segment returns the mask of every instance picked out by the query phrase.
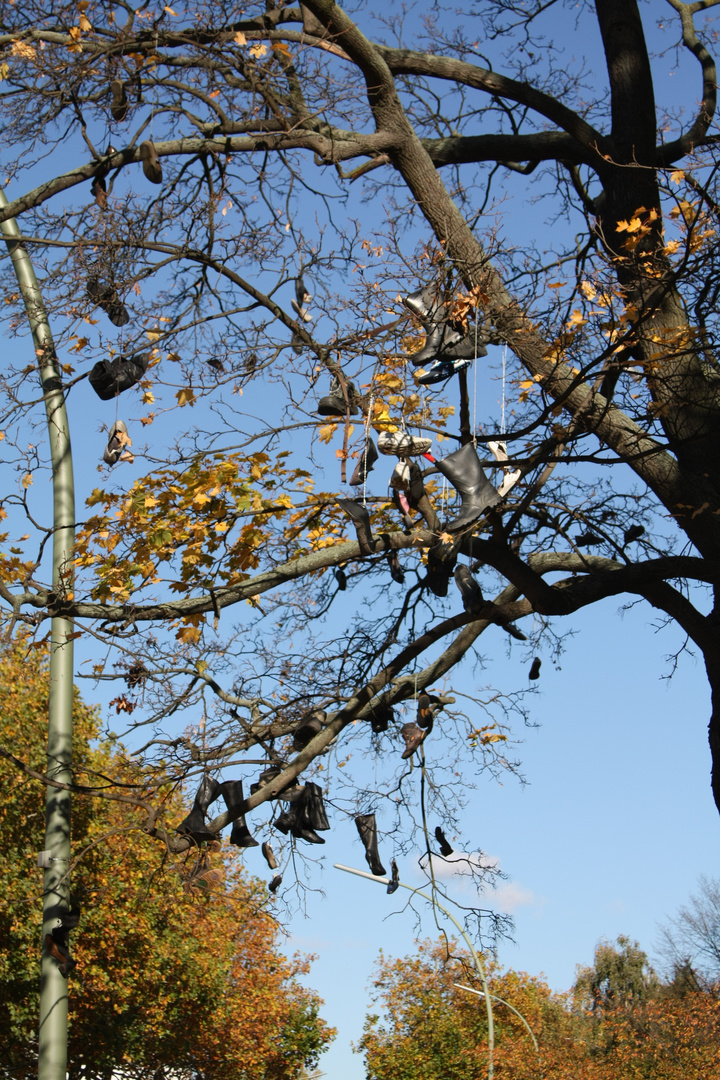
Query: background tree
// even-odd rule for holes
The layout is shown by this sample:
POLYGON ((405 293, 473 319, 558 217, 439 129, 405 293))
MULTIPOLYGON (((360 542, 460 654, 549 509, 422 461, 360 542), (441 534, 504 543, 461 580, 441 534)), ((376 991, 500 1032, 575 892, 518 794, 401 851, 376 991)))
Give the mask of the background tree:
MULTIPOLYGON (((719 996, 694 989, 681 996, 648 975, 645 953, 623 937, 616 947, 604 942, 598 948, 593 969, 581 970, 572 995, 553 994, 543 980, 520 972, 494 970, 491 983, 495 1001, 497 1075, 525 1080, 541 1075, 551 1080, 606 1080, 648 1077, 667 1079, 681 1075, 701 1080, 718 1069, 719 996), (587 992, 587 975, 601 987, 615 986, 615 993, 598 1008, 587 992), (518 1010, 530 1026, 539 1045, 540 1061, 523 1022, 504 1003, 518 1010)), ((484 1074, 487 1049, 487 1026, 483 1001, 454 985, 459 983, 479 989, 469 957, 442 942, 424 942, 416 955, 397 960, 379 958, 375 1000, 381 1011, 368 1016, 360 1049, 364 1052, 368 1080, 414 1077, 420 1069, 431 1078, 449 1076, 473 1078, 484 1074)))
MULTIPOLYGON (((580 43, 600 42, 607 69, 597 81, 547 43, 548 27, 571 32, 563 4, 496 2, 454 15, 435 7, 417 22, 378 18, 322 0, 300 6, 199 4, 187 12, 84 1, 60 6, 1 4, 3 162, 13 197, 0 218, 18 217, 38 265, 57 332, 59 379, 84 433, 91 414, 111 424, 131 400, 142 414, 108 454, 145 461, 144 475, 131 483, 120 469, 88 494, 72 588, 50 590, 43 560, 47 531, 33 479, 45 461, 29 431, 39 415, 34 358, 19 353, 3 374, 6 459, 18 472, 16 491, 3 501, 11 546, 0 566, 6 614, 39 632, 54 613, 72 617, 97 651, 95 675, 122 683, 116 702, 132 722, 155 724, 143 752, 158 786, 239 760, 281 770, 246 800, 256 822, 295 778, 330 775, 336 819, 383 804, 410 847, 420 820, 397 739, 403 716, 425 689, 449 691, 453 671, 487 632, 518 635, 516 621, 535 619, 526 659, 556 633, 554 621, 611 596, 641 597, 678 625, 702 655, 714 695, 720 684, 715 588, 720 504, 717 471, 718 408, 715 141, 716 68, 711 52, 713 7, 669 0, 657 47, 677 46, 693 63, 699 104, 683 115, 672 82, 656 86, 638 4, 605 0, 572 12, 580 43), (451 318, 477 342, 508 346, 507 384, 517 396, 507 437, 509 459, 522 475, 497 510, 457 531, 432 462, 423 462, 425 488, 399 507, 383 494, 369 497, 373 534, 359 543, 335 497, 366 432, 410 428, 458 447, 475 440, 489 471, 500 411, 483 407, 466 372, 430 394, 412 380, 408 354, 422 344, 422 327, 395 298, 437 281, 445 290, 451 318), (85 379, 94 360, 141 354, 148 365, 135 391, 102 413, 85 379), (533 234, 514 242, 502 198, 511 179, 525 200, 550 199, 548 215, 569 225, 554 232, 547 255, 533 234), (467 606, 447 584, 456 558, 470 559, 482 586, 467 606), (317 422, 317 401, 331 377, 337 378, 344 408, 317 422), (324 710, 322 728, 303 746, 291 737, 310 706, 324 710), (369 751, 380 760, 371 784, 347 760, 369 751), (391 553, 401 553, 406 577, 397 593, 387 589, 391 553), (313 323, 299 309, 311 281, 313 323), (329 457, 334 467, 325 491, 318 472, 329 457), (183 710, 202 716, 183 731, 183 710)), ((463 711, 449 693, 423 746, 430 777, 425 810, 452 823, 461 805, 460 783, 480 767, 506 767, 504 723, 522 708, 522 696, 503 689, 463 711)), ((145 825, 173 854, 188 848, 155 802, 145 825)), ((24 328, 16 287, 7 279, 9 331, 24 328)), ((720 721, 712 712, 710 750, 720 762, 720 721)), ((482 359, 471 370, 489 388, 482 359)))
POLYGON ((706 985, 716 983, 720 977, 720 880, 702 875, 699 881, 698 893, 690 897, 689 903, 681 908, 661 926, 658 947, 670 970, 678 977, 706 985))
MULTIPOLYGON (((78 799, 73 824, 77 865, 71 868, 73 897, 82 910, 79 927, 70 934, 72 955, 78 966, 71 972, 69 1077, 108 1080, 119 1067, 125 1077, 145 1080, 172 1069, 172 1075, 209 1079, 250 1074, 272 1080, 304 1077, 333 1035, 319 1016, 319 998, 299 985, 295 976, 308 970, 308 960, 299 956, 289 959, 280 952, 280 934, 261 883, 244 875, 225 850, 199 857, 196 852, 158 866, 156 845, 143 834, 137 808, 115 799, 78 799)), ((36 916, 42 882, 35 860, 43 839, 44 793, 42 784, 4 758, 0 762, 0 782, 5 793, 0 810, 0 841, 3 899, 0 908, 0 999, 5 1020, 0 1035, 1 1072, 15 1080, 36 1075, 39 934, 36 916)), ((33 650, 26 637, 0 655, 0 729, 3 748, 42 774, 47 706, 46 650, 33 650)), ((127 775, 127 762, 120 744, 96 743, 100 716, 75 696, 75 768, 78 779, 109 790, 105 777, 127 775)), ((177 814, 183 813, 180 794, 163 792, 177 814)))

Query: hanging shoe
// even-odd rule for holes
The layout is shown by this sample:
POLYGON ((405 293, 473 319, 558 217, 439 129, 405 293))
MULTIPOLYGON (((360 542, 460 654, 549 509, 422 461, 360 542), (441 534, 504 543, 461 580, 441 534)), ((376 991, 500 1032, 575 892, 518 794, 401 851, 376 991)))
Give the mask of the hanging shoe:
POLYGON ((263 842, 261 848, 261 852, 267 863, 268 867, 272 870, 277 869, 278 864, 274 855, 272 848, 268 842, 263 842))
POLYGON ((107 445, 103 454, 103 459, 106 464, 113 466, 118 462, 128 446, 132 444, 128 436, 126 424, 121 420, 115 422, 110 430, 107 445))
POLYGON ((59 964, 59 971, 63 977, 67 977, 68 973, 76 967, 77 963, 70 955, 66 947, 56 942, 50 934, 46 934, 44 940, 47 951, 59 964))
POLYGON ((399 887, 399 873, 397 864, 394 858, 391 862, 391 881, 389 882, 386 890, 388 895, 392 895, 399 887))
POLYGON ((403 432, 393 432, 383 431, 378 438, 378 449, 380 453, 403 458, 425 454, 429 451, 432 445, 432 440, 424 437, 415 437, 403 432))
POLYGON ((596 546, 603 543, 603 539, 592 532, 589 532, 580 534, 575 537, 575 543, 577 547, 585 547, 596 546))
POLYGON ((79 923, 81 911, 80 906, 75 904, 68 909, 69 910, 60 916, 61 925, 65 932, 76 929, 79 923))
POLYGON ((154 144, 151 140, 145 140, 140 145, 140 153, 142 162, 142 166, 145 177, 153 184, 160 185, 163 179, 162 165, 156 151, 154 144))
POLYGON ((325 810, 321 787, 317 783, 309 782, 305 786, 305 795, 301 803, 300 817, 304 826, 312 830, 327 831, 331 828, 325 810))
POLYGON ((536 656, 532 662, 528 677, 529 679, 534 681, 539 679, 542 660, 536 656))
POLYGON ((375 463, 378 459, 378 451, 372 438, 368 436, 356 467, 349 482, 351 486, 360 486, 364 485, 368 474, 371 472, 375 463))
POLYGON ((415 292, 402 298, 403 305, 423 322, 436 322, 441 314, 446 310, 446 305, 443 299, 443 293, 438 282, 420 288, 415 292))
POLYGON ((307 304, 313 299, 306 288, 301 274, 295 281, 295 299, 291 301, 292 308, 296 312, 303 322, 310 323, 313 318, 307 308, 307 304))
POLYGON ((417 351, 407 357, 414 367, 419 367, 436 359, 439 353, 460 341, 462 336, 445 322, 431 324, 424 345, 417 351))
POLYGON ((105 281, 92 277, 87 282, 86 290, 89 298, 107 314, 113 324, 118 327, 122 327, 128 323, 130 318, 126 308, 119 299, 118 293, 114 287, 105 281))
POLYGON ((304 716, 300 724, 295 730, 293 734, 293 749, 297 751, 304 749, 313 738, 323 730, 324 723, 326 719, 326 712, 321 709, 313 709, 304 716))
POLYGON ((107 190, 104 178, 95 175, 91 183, 91 192, 98 207, 104 211, 107 207, 107 190))
POLYGON ((435 829, 435 837, 440 847, 440 852, 442 856, 446 858, 453 854, 454 850, 447 840, 441 827, 437 826, 435 829))
POLYGON ((128 102, 125 85, 121 79, 115 79, 111 82, 110 87, 112 98, 110 109, 112 118, 117 122, 122 122, 126 117, 128 110, 128 102))
POLYGON ((404 584, 405 576, 399 561, 398 555, 396 551, 392 550, 388 553, 387 559, 392 579, 397 583, 401 585, 404 584))
POLYGON ((277 890, 282 882, 282 874, 277 874, 279 875, 275 875, 268 885, 268 888, 271 893, 275 894, 277 890))
POLYGON ((382 733, 388 730, 390 723, 394 722, 395 716, 394 711, 391 706, 384 704, 374 707, 369 717, 372 732, 376 734, 382 733))
POLYGON ((423 584, 431 590, 436 596, 441 597, 447 596, 449 580, 452 575, 457 556, 451 549, 449 555, 441 554, 446 550, 445 545, 436 545, 436 547, 428 550, 426 575, 423 584))
POLYGON ((432 729, 435 716, 444 707, 437 697, 424 692, 418 697, 417 720, 418 726, 429 733, 432 729))
POLYGON ((258 841, 253 838, 247 826, 245 816, 239 812, 244 803, 243 785, 241 780, 227 781, 220 785, 220 792, 225 802, 228 811, 234 815, 229 843, 240 848, 247 848, 258 846, 258 841))
POLYGON ((400 460, 394 469, 389 482, 391 488, 405 493, 408 497, 408 507, 417 508, 417 504, 425 493, 422 474, 417 464, 407 460, 400 460))
POLYGON ((369 514, 366 508, 354 500, 346 499, 336 499, 337 504, 352 518, 355 527, 361 556, 374 554, 374 545, 369 514))
POLYGON ((295 355, 301 355, 304 350, 305 346, 303 341, 301 337, 294 332, 291 339, 291 346, 295 355))
POLYGON ((336 580, 339 591, 345 591, 347 588, 347 577, 343 569, 339 567, 336 567, 334 572, 334 576, 336 580))
POLYGON ((112 360, 104 359, 94 365, 88 377, 90 384, 101 400, 109 400, 135 385, 142 379, 146 372, 150 361, 150 353, 138 353, 129 355, 122 354, 112 360))
POLYGON ((644 535, 645 531, 645 527, 641 525, 633 525, 624 531, 624 541, 623 546, 624 546, 631 542, 636 541, 644 535))
POLYGON ((221 786, 218 781, 206 774, 203 778, 195 798, 192 810, 176 829, 177 833, 190 836, 198 843, 205 841, 209 842, 217 839, 217 834, 210 831, 206 826, 205 815, 210 805, 218 798, 221 786))
POLYGON ((450 340, 439 349, 436 355, 438 361, 455 361, 466 360, 470 362, 476 359, 487 355, 487 350, 482 343, 479 334, 476 342, 474 329, 464 335, 458 335, 458 341, 450 340))
POLYGON ((425 736, 423 730, 414 723, 405 723, 401 729, 401 734, 405 743, 405 749, 402 755, 402 759, 406 760, 412 756, 419 747, 423 741, 425 736))
POLYGON ((436 460, 435 464, 438 470, 444 475, 460 494, 462 506, 460 514, 446 526, 449 532, 453 532, 470 526, 502 500, 488 479, 483 469, 474 446, 471 441, 444 459, 436 460))
POLYGON ((352 415, 356 415, 360 410, 358 404, 358 395, 353 383, 348 380, 345 384, 347 395, 347 402, 339 379, 335 376, 332 380, 329 394, 319 400, 316 412, 323 416, 345 416, 348 411, 352 415))
POLYGON ((431 385, 445 381, 454 375, 468 367, 472 364, 472 359, 459 359, 453 360, 437 359, 425 370, 415 373, 414 379, 421 385, 431 385))
POLYGON ((354 820, 364 847, 366 860, 374 876, 386 876, 386 871, 380 860, 378 848, 377 829, 375 813, 356 816, 354 820))
POLYGON ((472 615, 478 615, 485 605, 485 601, 480 586, 466 565, 460 565, 455 568, 454 574, 455 582, 461 594, 465 611, 472 615))

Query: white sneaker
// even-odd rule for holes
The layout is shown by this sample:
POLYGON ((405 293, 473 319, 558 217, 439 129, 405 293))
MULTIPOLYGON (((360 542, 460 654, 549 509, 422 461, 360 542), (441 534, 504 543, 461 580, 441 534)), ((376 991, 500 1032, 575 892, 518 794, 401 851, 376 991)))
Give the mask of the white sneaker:
POLYGON ((378 437, 378 450, 383 454, 396 456, 402 458, 424 454, 430 450, 432 443, 432 439, 421 437, 415 437, 403 432, 390 432, 384 431, 378 437))

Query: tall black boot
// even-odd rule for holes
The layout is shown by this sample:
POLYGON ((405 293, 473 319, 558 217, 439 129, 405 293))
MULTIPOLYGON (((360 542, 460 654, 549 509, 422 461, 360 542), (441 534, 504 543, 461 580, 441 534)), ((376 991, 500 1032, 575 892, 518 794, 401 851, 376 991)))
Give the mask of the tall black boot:
POLYGON ((478 615, 484 606, 485 602, 480 585, 473 576, 469 568, 464 565, 458 565, 454 572, 455 582, 461 594, 465 611, 472 615, 478 615))
POLYGON ((392 707, 386 704, 382 704, 374 707, 369 717, 372 732, 378 734, 387 731, 390 724, 396 718, 392 707))
POLYGON ((210 831, 206 826, 205 817, 208 808, 219 796, 221 786, 218 781, 206 774, 201 783, 195 798, 192 810, 176 829, 178 833, 191 836, 198 843, 205 841, 209 842, 217 839, 217 834, 210 831))
POLYGON ((386 876, 386 871, 380 860, 377 837, 377 829, 375 813, 355 816, 355 823, 365 850, 365 858, 374 876, 386 876))
POLYGON ((374 554, 374 545, 369 514, 366 508, 356 501, 349 499, 337 499, 337 503, 352 519, 355 526, 361 556, 374 554))
POLYGON ((435 462, 437 468, 450 482, 461 495, 462 507, 459 516, 447 524, 447 529, 452 532, 463 529, 473 524, 487 511, 501 502, 501 498, 495 488, 487 478, 473 444, 467 443, 449 456, 435 462))
POLYGON ((402 302, 415 316, 424 322, 435 322, 441 314, 443 314, 446 308, 443 298, 442 290, 437 282, 433 282, 404 297, 402 302))
POLYGON ((301 804, 301 819, 304 825, 311 830, 326 831, 330 828, 323 801, 322 790, 319 785, 313 782, 307 782, 305 790, 306 794, 301 804))
POLYGON ((372 438, 368 436, 365 443, 356 467, 349 482, 351 486, 361 486, 365 483, 368 473, 373 470, 374 465, 378 458, 378 451, 372 438))
POLYGON ((242 780, 224 782, 221 786, 220 791, 223 797, 228 811, 238 815, 233 819, 230 843, 240 848, 247 848, 258 846, 258 842, 253 838, 247 826, 245 816, 238 812, 244 803, 244 797, 242 780))
POLYGON ((457 557, 450 547, 448 556, 443 557, 443 553, 447 549, 441 544, 428 550, 427 573, 423 583, 437 596, 442 597, 447 596, 449 582, 457 557))

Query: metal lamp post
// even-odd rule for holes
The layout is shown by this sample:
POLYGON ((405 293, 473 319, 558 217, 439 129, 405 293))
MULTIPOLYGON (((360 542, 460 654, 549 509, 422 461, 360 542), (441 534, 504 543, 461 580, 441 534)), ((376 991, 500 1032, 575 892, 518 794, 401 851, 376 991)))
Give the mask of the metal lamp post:
MULTIPOLYGON (((59 367, 47 314, 34 270, 15 219, 9 219, 0 225, 13 264, 34 342, 45 406, 50 447, 53 482, 53 518, 52 581, 54 594, 60 600, 72 592, 72 550, 74 543, 75 504, 71 442, 59 367)), ((73 620, 56 615, 51 621, 47 771, 48 778, 67 785, 72 782, 73 620)), ((43 941, 69 907, 69 884, 71 791, 47 785, 46 793, 46 817, 45 848, 37 860, 44 869, 43 906, 43 941)), ((60 973, 58 964, 42 945, 38 1070, 39 1080, 66 1080, 68 999, 67 982, 60 973)), ((5 194, 0 189, 0 208, 9 205, 5 194)))

